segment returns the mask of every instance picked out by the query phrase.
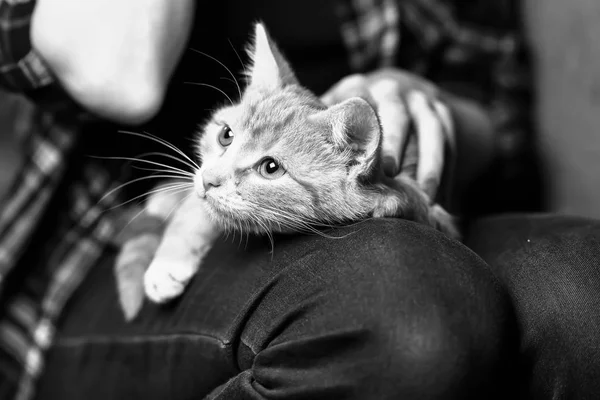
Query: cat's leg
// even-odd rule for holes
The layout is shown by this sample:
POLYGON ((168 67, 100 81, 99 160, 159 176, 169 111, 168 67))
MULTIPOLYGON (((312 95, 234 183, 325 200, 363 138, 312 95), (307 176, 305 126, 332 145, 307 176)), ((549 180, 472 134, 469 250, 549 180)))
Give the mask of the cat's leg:
POLYGON ((183 201, 186 195, 184 192, 174 192, 169 189, 176 181, 167 181, 154 189, 141 209, 137 207, 131 207, 127 210, 118 214, 116 223, 119 228, 118 233, 113 239, 116 246, 120 249, 115 261, 114 270, 118 293, 118 298, 126 320, 133 320, 141 308, 145 297, 144 286, 144 275, 152 261, 161 242, 165 226, 173 210, 183 201))
POLYGON ((457 240, 461 240, 461 235, 458 228, 457 219, 449 213, 439 204, 431 204, 426 194, 420 189, 416 185, 413 180, 407 177, 400 176, 395 179, 386 181, 378 186, 377 194, 373 203, 375 208, 372 213, 373 217, 395 217, 407 219, 432 226, 447 235, 457 240))
POLYGON ((382 183, 376 184, 375 197, 373 201, 373 217, 396 217, 411 220, 429 225, 431 225, 428 208, 428 199, 424 192, 417 187, 411 179, 401 176, 394 179, 382 179, 382 183))
POLYGON ((168 301, 180 295, 196 273, 203 259, 212 247, 215 241, 220 235, 220 229, 213 224, 206 211, 204 201, 196 196, 191 194, 175 212, 165 231, 161 242, 157 250, 154 258, 144 276, 144 288, 147 297, 154 302, 161 303, 168 301))

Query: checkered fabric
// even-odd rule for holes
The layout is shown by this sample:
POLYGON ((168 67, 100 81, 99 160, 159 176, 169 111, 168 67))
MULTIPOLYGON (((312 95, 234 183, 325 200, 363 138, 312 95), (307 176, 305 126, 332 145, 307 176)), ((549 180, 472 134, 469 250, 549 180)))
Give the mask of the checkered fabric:
POLYGON ((14 90, 26 91, 46 86, 52 82, 52 77, 42 60, 32 49, 30 45, 29 32, 31 15, 35 5, 35 1, 17 0, 1 0, 0 5, 0 86, 14 90))
MULTIPOLYGON (((44 371, 44 353, 52 344, 56 323, 67 301, 91 268, 97 263, 109 245, 116 228, 111 215, 101 212, 117 201, 113 198, 102 199, 103 195, 119 182, 95 159, 77 157, 79 126, 76 111, 68 118, 53 105, 69 103, 42 61, 31 48, 29 37, 30 19, 35 0, 0 0, 0 87, 25 94, 40 107, 32 116, 23 148, 26 154, 21 170, 7 196, 0 203, 0 399, 28 400, 34 396, 36 380, 44 371), (53 226, 52 232, 45 232, 40 226, 53 226), (52 88, 54 96, 47 95, 52 88)), ((500 138, 506 142, 505 151, 511 151, 530 127, 526 115, 529 110, 529 73, 524 44, 520 35, 516 0, 483 0, 466 2, 446 0, 345 0, 336 2, 342 36, 348 49, 348 62, 354 71, 365 71, 384 66, 397 66, 420 74, 442 86, 474 98, 489 109, 500 138)))

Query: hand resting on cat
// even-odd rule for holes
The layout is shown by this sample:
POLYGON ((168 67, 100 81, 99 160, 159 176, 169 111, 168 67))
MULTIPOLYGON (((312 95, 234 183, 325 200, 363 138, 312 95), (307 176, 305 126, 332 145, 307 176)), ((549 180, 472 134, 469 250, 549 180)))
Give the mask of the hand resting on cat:
MULTIPOLYGON (((356 76, 341 82, 320 99, 299 84, 292 69, 268 35, 262 24, 257 24, 251 53, 253 64, 247 73, 248 84, 239 103, 226 105, 216 111, 199 133, 197 148, 200 165, 195 173, 193 193, 180 194, 178 200, 182 203, 166 226, 162 239, 156 235, 147 235, 145 248, 138 235, 136 246, 123 245, 116 269, 124 271, 128 263, 135 262, 135 251, 156 254, 144 274, 144 291, 149 300, 161 303, 179 296, 193 277, 214 241, 225 231, 269 235, 273 232, 314 232, 315 227, 338 225, 374 217, 398 217, 429 225, 454 238, 460 237, 453 219, 434 199, 443 164, 443 147, 439 143, 450 142, 426 135, 452 134, 451 118, 440 102, 428 103, 425 91, 436 94, 431 86, 408 99, 408 110, 415 114, 436 113, 440 118, 420 118, 416 124, 420 153, 431 150, 436 157, 432 164, 417 167, 416 180, 400 168, 401 150, 406 147, 407 136, 398 134, 386 139, 385 129, 406 129, 404 120, 383 107, 392 88, 397 94, 399 77, 391 70, 369 77, 356 76), (397 148, 397 152, 381 151, 385 140, 395 140, 384 149, 397 148), (390 171, 401 172, 394 178, 387 175, 390 171), (438 125, 421 121, 434 119, 438 125)), ((147 209, 164 209, 160 202, 165 200, 164 195, 149 198, 147 209)), ((140 303, 135 301, 135 308, 125 312, 128 318, 133 317, 140 303)))

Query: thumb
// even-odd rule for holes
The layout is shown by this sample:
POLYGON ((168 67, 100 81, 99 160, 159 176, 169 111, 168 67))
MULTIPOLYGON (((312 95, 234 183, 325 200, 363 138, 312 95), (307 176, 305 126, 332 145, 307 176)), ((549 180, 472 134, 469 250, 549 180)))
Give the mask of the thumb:
POLYGON ((321 101, 328 107, 354 97, 360 97, 370 102, 372 100, 369 92, 367 88, 367 80, 363 75, 355 74, 344 78, 337 83, 321 96, 321 101))

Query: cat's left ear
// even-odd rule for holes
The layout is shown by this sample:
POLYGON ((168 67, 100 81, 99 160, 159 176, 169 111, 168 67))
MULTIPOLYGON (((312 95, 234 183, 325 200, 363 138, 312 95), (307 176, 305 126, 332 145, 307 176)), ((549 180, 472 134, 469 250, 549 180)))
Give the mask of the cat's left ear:
POLYGON ((249 78, 251 87, 270 90, 275 90, 291 84, 298 84, 297 79, 289 64, 270 37, 266 29, 263 24, 259 22, 255 26, 255 33, 253 46, 249 50, 250 55, 253 62, 247 74, 249 78))
POLYGON ((373 107, 365 100, 359 97, 354 97, 311 116, 310 119, 329 128, 333 145, 350 155, 349 164, 351 173, 356 176, 363 176, 369 174, 377 161, 381 143, 381 125, 373 107))

